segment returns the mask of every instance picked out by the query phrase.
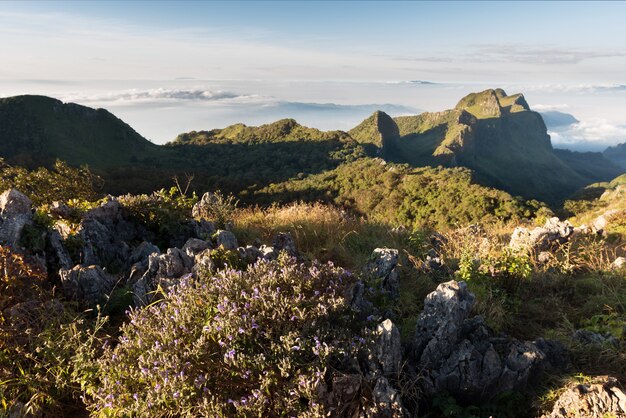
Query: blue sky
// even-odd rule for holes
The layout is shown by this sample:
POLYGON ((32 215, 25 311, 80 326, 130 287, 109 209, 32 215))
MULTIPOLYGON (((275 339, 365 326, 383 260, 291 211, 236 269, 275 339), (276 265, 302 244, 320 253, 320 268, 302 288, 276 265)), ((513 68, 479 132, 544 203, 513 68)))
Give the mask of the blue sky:
POLYGON ((159 143, 171 138, 175 130, 205 129, 232 122, 236 116, 249 123, 261 123, 305 107, 315 114, 307 120, 322 127, 344 128, 362 116, 373 105, 393 105, 398 112, 440 109, 454 104, 461 95, 480 88, 501 86, 523 92, 541 108, 577 112, 575 116, 594 130, 578 129, 573 138, 555 135, 554 140, 591 141, 598 146, 626 139, 626 121, 622 120, 625 92, 618 87, 626 84, 626 2, 377 2, 373 1, 321 2, 199 2, 90 2, 0 2, 0 96, 24 93, 39 93, 109 108, 159 143), (149 111, 166 106, 172 116, 167 129, 150 122, 149 111), (343 112, 334 119, 331 112, 320 113, 319 107, 301 106, 305 103, 353 106, 354 113, 343 112), (391 84, 412 80, 424 80, 441 83, 438 90, 408 86, 400 88, 391 84), (183 112, 199 115, 191 120, 183 112), (197 92, 205 92, 200 101, 197 92))

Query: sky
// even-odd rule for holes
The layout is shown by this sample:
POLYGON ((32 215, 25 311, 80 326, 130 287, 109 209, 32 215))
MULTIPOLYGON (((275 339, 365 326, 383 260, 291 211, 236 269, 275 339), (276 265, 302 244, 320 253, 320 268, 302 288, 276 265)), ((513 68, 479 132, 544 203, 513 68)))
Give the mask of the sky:
POLYGON ((43 94, 111 111, 153 142, 164 143, 184 131, 218 128, 238 122, 254 125, 288 117, 321 129, 349 129, 378 108, 395 115, 450 109, 466 93, 502 86, 508 93, 524 93, 532 108, 541 111, 558 111, 572 114, 578 122, 549 128, 555 146, 584 150, 598 150, 626 139, 626 2, 435 2, 351 1, 145 2, 53 2, 1 1, 0 6, 0 97, 22 94, 43 94))

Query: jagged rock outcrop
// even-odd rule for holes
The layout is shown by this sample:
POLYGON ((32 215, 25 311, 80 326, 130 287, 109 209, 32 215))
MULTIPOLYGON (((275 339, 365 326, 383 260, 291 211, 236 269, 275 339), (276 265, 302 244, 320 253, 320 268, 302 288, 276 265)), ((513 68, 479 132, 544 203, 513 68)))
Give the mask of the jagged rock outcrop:
POLYGON ((527 251, 537 253, 550 250, 555 246, 565 244, 573 235, 575 230, 572 224, 568 221, 560 221, 556 216, 547 220, 543 227, 537 227, 531 230, 523 227, 516 227, 509 242, 509 247, 515 250, 527 251))
POLYGON ((97 265, 83 266, 85 265, 78 265, 71 269, 60 269, 59 274, 63 291, 67 298, 78 301, 86 305, 91 307, 105 300, 113 289, 115 284, 114 278, 97 265))
POLYGON ((420 372, 422 390, 429 396, 446 391, 459 399, 470 400, 484 399, 506 391, 516 390, 525 386, 532 377, 549 365, 554 353, 547 353, 542 350, 556 350, 556 343, 536 342, 525 342, 497 335, 489 328, 481 317, 468 318, 476 299, 464 282, 451 281, 439 285, 436 290, 427 296, 423 312, 418 319, 414 344, 413 367, 420 372))
POLYGON ((132 287, 133 291, 133 300, 136 306, 143 306, 151 300, 151 293, 155 291, 158 286, 166 288, 174 284, 176 280, 185 275, 190 274, 194 265, 194 260, 181 250, 177 248, 169 248, 165 254, 159 254, 153 253, 148 258, 148 268, 141 278, 134 283, 132 287))
POLYGON ((78 235, 84 243, 82 254, 82 264, 95 264, 116 269, 120 269, 126 265, 132 249, 127 243, 133 239, 136 233, 135 226, 123 218, 121 204, 115 198, 111 198, 100 206, 86 213, 78 228, 78 235))
POLYGON ((600 417, 622 417, 626 416, 626 394, 615 378, 607 376, 598 376, 585 383, 574 383, 570 384, 557 400, 550 414, 545 415, 541 418, 578 418, 587 417, 591 418, 600 417))
POLYGON ((384 148, 386 142, 392 138, 398 137, 400 133, 395 121, 388 115, 381 111, 376 111, 368 118, 356 127, 349 131, 350 136, 359 143, 375 145, 379 151, 384 148))
POLYGON ((380 282, 381 289, 389 294, 393 297, 397 297, 399 292, 399 269, 398 265, 399 253, 397 249, 381 248, 376 248, 373 252, 364 270, 365 275, 370 279, 380 282))
POLYGON ((9 246, 14 248, 18 248, 22 231, 26 225, 32 223, 32 203, 29 198, 17 190, 13 189, 9 189, 0 194, 0 244, 9 246))
POLYGON ((46 253, 48 272, 57 271, 62 268, 65 269, 70 269, 74 264, 68 252, 63 244, 62 238, 58 231, 51 229, 46 236, 46 253))

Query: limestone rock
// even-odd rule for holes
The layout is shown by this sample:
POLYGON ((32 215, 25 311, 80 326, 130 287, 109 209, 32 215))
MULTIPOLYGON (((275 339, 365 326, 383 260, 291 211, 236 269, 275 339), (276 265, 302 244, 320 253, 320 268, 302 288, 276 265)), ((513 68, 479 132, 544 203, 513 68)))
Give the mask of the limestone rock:
POLYGON ((408 416, 408 413, 402 403, 400 392, 390 385, 388 380, 384 377, 381 377, 377 379, 372 392, 372 398, 373 404, 367 408, 363 415, 366 418, 400 418, 408 416))
POLYGON ((568 241, 570 237, 574 234, 574 228, 569 221, 560 221, 558 218, 554 217, 547 220, 543 227, 537 227, 531 230, 523 227, 519 227, 515 229, 511 237, 509 245, 512 249, 539 252, 551 250, 553 246, 563 244, 568 241))
POLYGON ((588 383, 572 383, 567 388, 558 398, 550 414, 544 415, 543 418, 554 418, 605 417, 609 416, 622 417, 626 416, 626 394, 619 385, 616 379, 608 376, 599 376, 594 378, 588 383))
POLYGON ((464 282, 451 281, 439 285, 437 289, 426 297, 424 309, 418 318, 414 350, 415 370, 421 371, 420 384, 424 393, 429 396, 446 391, 457 398, 467 401, 485 399, 503 392, 520 389, 525 386, 531 377, 551 365, 550 360, 557 357, 557 347, 545 342, 525 342, 497 335, 491 330, 480 316, 468 318, 476 299, 464 282))
POLYGON ((64 203, 58 201, 54 201, 49 207, 49 213, 54 217, 60 219, 68 219, 72 214, 72 209, 64 203))
POLYGON ((263 258, 263 253, 259 249, 254 246, 249 245, 245 247, 239 247, 238 250, 240 256, 247 264, 251 264, 257 261, 258 259, 263 258))
POLYGON ((104 300, 114 288, 115 280, 99 266, 95 265, 86 266, 78 265, 71 269, 61 269, 59 273, 64 293, 69 299, 76 300, 83 303, 88 306, 93 306, 104 300))
POLYGON ((381 248, 376 248, 373 252, 368 263, 365 267, 365 274, 372 279, 380 281, 382 290, 392 295, 392 297, 397 297, 399 292, 399 270, 397 265, 398 263, 399 253, 397 249, 381 248))
POLYGON ((10 246, 14 248, 18 247, 23 228, 28 224, 32 223, 32 203, 29 198, 20 192, 14 189, 9 189, 0 195, 0 244, 10 246))
POLYGON ((207 249, 210 248, 210 244, 203 240, 195 238, 189 238, 182 248, 182 251, 186 253, 190 257, 194 257, 198 254, 207 249))
POLYGON ((165 254, 152 253, 148 258, 148 267, 143 275, 133 286, 133 298, 135 305, 142 306, 152 300, 150 295, 160 284, 164 289, 170 286, 183 276, 191 273, 193 265, 193 259, 178 248, 169 248, 165 254))
POLYGON ((611 267, 616 270, 623 269, 625 266, 626 268, 626 257, 617 257, 613 262, 611 266, 611 267))
POLYGON ((376 332, 378 338, 376 342, 374 354, 375 356, 374 363, 375 367, 381 371, 383 375, 387 376, 395 374, 399 372, 402 360, 402 351, 399 330, 389 318, 378 325, 376 332))
POLYGON ((289 255, 293 257, 298 255, 294 240, 290 233, 286 233, 280 232, 274 238, 272 244, 273 247, 276 252, 280 252, 284 251, 289 255))
POLYGON ((235 236, 232 232, 225 230, 218 230, 216 233, 216 243, 218 247, 221 246, 227 250, 236 250, 238 246, 237 240, 235 236))
POLYGON ((605 333, 603 334, 584 329, 580 329, 575 331, 572 337, 574 340, 582 344, 595 345, 603 345, 607 344, 615 346, 618 346, 619 343, 617 339, 609 333, 605 333))

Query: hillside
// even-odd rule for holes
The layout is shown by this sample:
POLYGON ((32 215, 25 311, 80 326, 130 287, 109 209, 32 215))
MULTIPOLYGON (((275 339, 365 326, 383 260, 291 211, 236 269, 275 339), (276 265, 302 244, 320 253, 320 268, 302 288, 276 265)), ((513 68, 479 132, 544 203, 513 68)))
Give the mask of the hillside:
POLYGON ((474 170, 478 179, 485 184, 505 190, 513 194, 555 203, 587 184, 602 180, 607 180, 619 173, 618 168, 606 166, 582 157, 586 166, 580 167, 573 163, 577 156, 568 157, 569 164, 561 159, 552 147, 546 126, 540 114, 532 111, 523 96, 519 94, 508 96, 501 88, 471 94, 461 99, 454 109, 439 112, 394 118, 399 134, 386 140, 381 152, 386 159, 415 166, 442 165, 447 167, 464 166, 474 170))
POLYGON ((32 166, 46 164, 59 157, 70 164, 79 165, 86 164, 95 169, 110 168, 135 163, 141 159, 158 154, 158 147, 141 136, 128 125, 104 109, 95 109, 71 103, 65 104, 58 100, 43 96, 17 96, 0 99, 0 155, 8 160, 32 166))
POLYGON ((626 169, 626 143, 622 143, 612 147, 608 147, 603 153, 606 158, 612 161, 623 169, 626 169))

